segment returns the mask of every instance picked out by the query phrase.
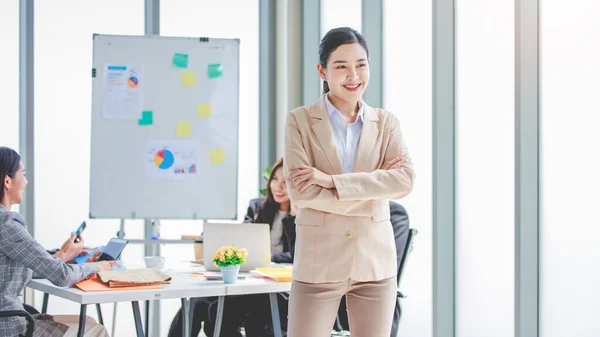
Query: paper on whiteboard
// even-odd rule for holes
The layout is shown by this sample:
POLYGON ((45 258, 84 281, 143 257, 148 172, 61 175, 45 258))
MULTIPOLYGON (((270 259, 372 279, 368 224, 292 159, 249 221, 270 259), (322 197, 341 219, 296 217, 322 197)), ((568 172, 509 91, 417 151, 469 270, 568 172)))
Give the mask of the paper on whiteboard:
POLYGON ((138 119, 140 118, 144 100, 144 74, 143 65, 128 65, 106 64, 104 70, 104 83, 103 116, 108 119, 138 119))
POLYGON ((146 145, 145 172, 145 177, 167 180, 183 180, 197 177, 198 173, 198 151, 200 147, 200 142, 195 140, 147 140, 146 145))

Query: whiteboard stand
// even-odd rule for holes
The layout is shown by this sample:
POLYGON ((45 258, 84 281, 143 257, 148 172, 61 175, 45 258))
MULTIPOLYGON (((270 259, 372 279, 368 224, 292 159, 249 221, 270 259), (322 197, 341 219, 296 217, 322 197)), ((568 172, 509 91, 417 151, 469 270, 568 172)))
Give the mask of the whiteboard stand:
MULTIPOLYGON (((144 239, 128 239, 128 243, 137 244, 143 244, 144 248, 145 256, 160 256, 160 244, 192 244, 203 242, 199 240, 167 239, 160 239, 160 220, 144 219, 144 239)), ((155 300, 151 302, 146 300, 145 307, 145 323, 146 335, 150 336, 149 331, 154 331, 155 335, 159 334, 155 331, 160 331, 160 325, 159 320, 154 318, 160 317, 160 300, 155 300), (152 329, 147 329, 152 321, 152 329)), ((119 230, 117 236, 122 239, 126 237, 125 226, 125 219, 121 217, 119 230)), ((113 327, 111 336, 115 335, 117 304, 115 301, 114 305, 113 316, 113 327)), ((203 225, 207 223, 207 219, 201 219, 203 225)))
MULTIPOLYGON (((146 301, 145 310, 146 315, 145 318, 146 334, 148 337, 155 336, 159 337, 160 327, 160 301, 155 300, 153 301, 146 301), (152 328, 150 330, 150 324, 152 324, 152 328)), ((155 237, 160 237, 160 221, 158 220, 145 219, 144 224, 145 228, 144 235, 146 240, 150 239, 151 241, 155 237)), ((145 256, 160 256, 160 245, 154 244, 144 244, 145 256)))
MULTIPOLYGON (((144 219, 144 238, 128 240, 134 244, 143 244, 145 256, 160 256, 160 244, 194 244, 196 240, 165 240, 160 238, 160 219, 193 219, 204 218, 230 220, 237 219, 240 88, 240 40, 199 37, 132 36, 93 34, 91 138, 90 157, 90 218, 121 219, 118 238, 125 238, 125 219, 144 219), (200 202, 196 199, 198 191, 211 191, 212 197, 200 202)), ((159 332, 158 320, 159 305, 147 303, 146 328, 155 337, 159 332)))

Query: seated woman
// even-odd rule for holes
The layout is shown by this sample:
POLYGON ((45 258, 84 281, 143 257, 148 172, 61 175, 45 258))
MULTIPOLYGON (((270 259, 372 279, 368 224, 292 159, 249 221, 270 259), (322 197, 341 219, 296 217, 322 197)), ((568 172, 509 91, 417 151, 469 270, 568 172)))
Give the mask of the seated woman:
MULTIPOLYGON (((13 150, 5 147, 0 147, 0 180, 3 184, 0 193, 0 311, 23 310, 23 303, 19 300, 19 296, 31 279, 34 272, 41 277, 47 278, 51 282, 58 286, 70 286, 102 270, 111 270, 116 263, 106 261, 80 264, 68 264, 62 261, 68 261, 78 255, 69 256, 64 254, 74 254, 72 250, 66 249, 52 256, 28 233, 24 220, 18 213, 10 211, 12 205, 22 202, 22 194, 27 182, 24 169, 19 154, 13 150)), ((43 337, 76 336, 79 324, 69 316, 64 317, 41 314, 34 315, 35 323, 34 336, 43 337), (62 318, 68 323, 61 323, 62 318)), ((15 336, 26 333, 26 320, 22 318, 0 318, 0 336, 15 336)), ((85 336, 108 336, 106 329, 88 317, 85 336)))
MULTIPOLYGON (((284 162, 280 158, 273 166, 267 185, 267 197, 251 200, 244 222, 259 223, 266 223, 270 224, 272 261, 280 263, 292 263, 292 255, 291 248, 295 239, 295 214, 297 209, 290 204, 282 167, 284 162)), ((261 294, 257 295, 231 296, 226 297, 223 321, 220 337, 238 337, 242 336, 239 330, 243 325, 246 337, 261 337, 264 329, 263 319, 256 317, 259 311, 250 310, 257 306, 264 307, 258 303, 268 302, 268 296, 261 294)), ((192 319, 192 336, 198 336, 204 321, 204 333, 209 337, 213 336, 216 319, 217 297, 194 299, 194 319, 192 319)), ((182 336, 181 309, 172 322, 168 337, 182 336)), ((281 298, 280 310, 282 310, 282 321, 286 318, 287 306, 285 299, 281 298)), ((270 310, 267 317, 270 323, 270 310)))

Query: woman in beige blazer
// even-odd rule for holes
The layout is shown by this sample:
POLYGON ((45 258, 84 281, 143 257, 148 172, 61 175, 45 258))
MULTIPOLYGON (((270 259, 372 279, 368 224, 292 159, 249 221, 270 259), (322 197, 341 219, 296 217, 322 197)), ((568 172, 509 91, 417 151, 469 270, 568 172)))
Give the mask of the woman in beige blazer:
POLYGON ((289 309, 288 337, 325 337, 330 335, 341 297, 346 294, 352 337, 389 337, 396 295, 396 251, 390 218, 389 199, 404 198, 412 189, 414 177, 412 162, 404 143, 398 119, 389 112, 368 106, 361 98, 369 82, 369 60, 367 44, 361 34, 350 28, 344 27, 331 30, 324 36, 319 49, 320 61, 316 68, 324 81, 324 95, 315 103, 295 109, 287 115, 284 158, 284 167, 290 199, 299 207, 296 219, 297 232, 292 287, 289 309))

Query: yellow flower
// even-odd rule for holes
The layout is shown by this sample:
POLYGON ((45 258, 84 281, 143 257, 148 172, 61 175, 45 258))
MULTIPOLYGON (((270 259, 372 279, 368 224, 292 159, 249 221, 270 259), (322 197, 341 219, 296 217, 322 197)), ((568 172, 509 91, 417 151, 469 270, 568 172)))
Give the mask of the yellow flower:
POLYGON ((218 262, 222 264, 230 264, 234 261, 238 261, 241 263, 245 263, 248 252, 245 248, 239 248, 232 245, 227 245, 217 249, 212 255, 213 262, 218 262))

